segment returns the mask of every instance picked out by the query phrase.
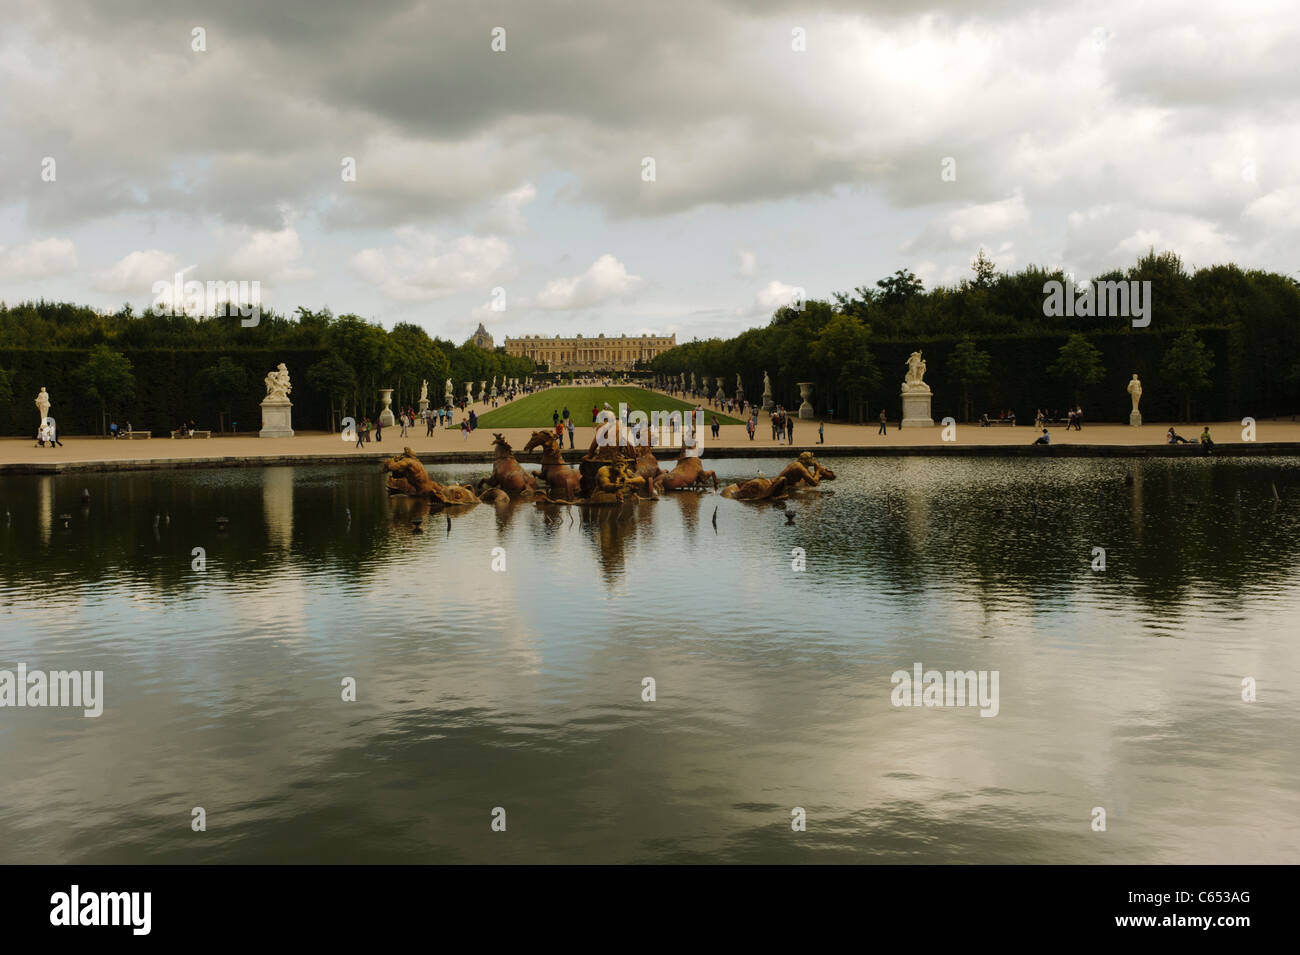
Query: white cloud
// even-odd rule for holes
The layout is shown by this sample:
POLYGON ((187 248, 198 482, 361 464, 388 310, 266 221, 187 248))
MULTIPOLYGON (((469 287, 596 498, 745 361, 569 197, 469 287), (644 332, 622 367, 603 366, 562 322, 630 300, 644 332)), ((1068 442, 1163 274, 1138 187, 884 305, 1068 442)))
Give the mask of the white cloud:
POLYGON ((1300 227, 1300 186, 1294 185, 1272 191, 1250 202, 1243 213, 1243 218, 1271 230, 1294 230, 1300 227))
POLYGON ((641 277, 629 274, 624 264, 612 255, 607 253, 598 258, 585 272, 577 276, 551 280, 537 295, 530 304, 549 310, 580 309, 598 305, 630 295, 645 282, 641 277))
POLYGON ((50 238, 39 240, 33 240, 17 246, 0 246, 0 277, 9 280, 37 279, 69 272, 75 269, 77 265, 75 246, 72 240, 66 239, 50 238))
POLYGON ((487 215, 478 224, 479 233, 505 235, 519 235, 528 231, 528 225, 523 213, 523 207, 537 198, 537 189, 529 182, 506 194, 496 201, 487 215))
POLYGON ((404 227, 396 231, 401 243, 385 248, 364 249, 349 260, 355 272, 366 281, 378 287, 386 297, 400 301, 426 301, 440 298, 462 291, 496 284, 508 277, 513 268, 513 251, 509 243, 497 237, 462 236, 453 240, 445 240, 412 227, 404 227))
POLYGON ((306 280, 313 276, 313 270, 296 265, 302 254, 302 246, 297 230, 291 225, 278 230, 243 230, 241 245, 227 259, 222 268, 221 280, 257 280, 261 282, 290 282, 306 280))
POLYGON ((174 254, 156 249, 134 250, 109 267, 96 271, 92 277, 92 286, 101 291, 138 295, 150 292, 154 283, 158 281, 172 281, 176 272, 180 271, 178 258, 174 254))
POLYGON ((737 274, 742 277, 753 277, 757 271, 757 262, 755 253, 748 249, 738 247, 735 251, 738 260, 737 269, 737 274))
POLYGON ((1029 223, 1030 216, 1022 194, 1018 190, 1014 195, 1002 200, 985 203, 971 203, 933 218, 920 234, 902 245, 903 251, 965 249, 981 244, 987 247, 993 244, 993 240, 1029 223))
POLYGON ((770 313, 779 308, 790 305, 798 297, 805 293, 802 288, 786 284, 777 280, 772 280, 763 288, 756 293, 751 313, 770 313))

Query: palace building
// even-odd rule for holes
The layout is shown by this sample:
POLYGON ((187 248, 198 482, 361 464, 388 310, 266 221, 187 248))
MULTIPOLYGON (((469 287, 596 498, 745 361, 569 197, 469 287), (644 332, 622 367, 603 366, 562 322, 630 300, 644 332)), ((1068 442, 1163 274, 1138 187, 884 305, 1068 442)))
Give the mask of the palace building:
POLYGON ((504 339, 507 355, 528 357, 551 371, 580 371, 631 370, 637 361, 646 362, 676 345, 675 333, 669 336, 632 336, 606 337, 603 333, 591 339, 580 335, 571 338, 536 336, 504 339))

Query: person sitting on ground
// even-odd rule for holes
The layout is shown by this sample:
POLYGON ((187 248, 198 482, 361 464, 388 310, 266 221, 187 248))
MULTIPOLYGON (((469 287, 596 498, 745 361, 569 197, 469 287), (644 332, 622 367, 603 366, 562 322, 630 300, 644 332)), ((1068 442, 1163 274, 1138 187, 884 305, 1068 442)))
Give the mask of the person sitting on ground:
POLYGON ((1180 443, 1183 444, 1189 444, 1188 439, 1176 433, 1175 429, 1171 426, 1168 430, 1167 435, 1167 443, 1171 445, 1180 443))
POLYGON ((1050 434, 1047 428, 1043 427, 1041 436, 1037 437, 1033 443, 1034 445, 1050 445, 1050 434))
POLYGON ((114 421, 110 423, 109 433, 112 438, 117 438, 119 435, 119 425, 114 421))
POLYGON ((1211 437, 1209 428, 1207 424, 1199 437, 1200 446, 1205 453, 1211 453, 1214 443, 1211 437))

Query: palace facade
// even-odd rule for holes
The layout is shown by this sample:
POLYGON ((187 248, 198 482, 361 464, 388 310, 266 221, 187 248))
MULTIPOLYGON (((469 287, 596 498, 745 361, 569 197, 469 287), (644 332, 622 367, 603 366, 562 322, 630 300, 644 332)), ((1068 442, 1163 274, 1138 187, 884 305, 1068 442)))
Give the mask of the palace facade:
POLYGON ((579 335, 573 338, 537 336, 504 339, 507 355, 528 357, 551 371, 580 371, 631 370, 637 361, 647 361, 676 346, 675 333, 669 336, 654 336, 650 335, 607 337, 603 334, 590 338, 579 335))

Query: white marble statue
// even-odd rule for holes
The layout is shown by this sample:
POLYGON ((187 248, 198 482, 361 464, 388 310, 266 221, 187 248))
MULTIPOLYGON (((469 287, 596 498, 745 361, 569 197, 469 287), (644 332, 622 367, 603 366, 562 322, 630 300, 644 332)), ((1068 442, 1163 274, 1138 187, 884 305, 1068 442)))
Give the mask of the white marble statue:
POLYGON ((428 381, 423 379, 420 394, 420 401, 428 401, 428 381))
POLYGON ((1139 403, 1142 393, 1142 386, 1138 375, 1134 373, 1127 387, 1127 391, 1131 397, 1132 405, 1132 413, 1137 414, 1139 411, 1139 403))
POLYGON ((772 393, 772 388, 769 375, 765 370, 763 378, 763 396, 770 396, 772 393))
POLYGON ((452 379, 448 378, 446 381, 444 396, 446 405, 450 405, 454 403, 454 392, 452 379))
POLYGON ((278 364, 278 369, 267 374, 264 380, 266 388, 266 399, 287 399, 291 390, 290 377, 284 362, 278 364))
POLYGON ((923 381, 923 377, 926 371, 926 364, 922 357, 922 351, 912 352, 908 360, 908 370, 904 383, 904 388, 920 390, 928 388, 923 381))
POLYGON ((49 395, 44 385, 42 386, 38 395, 35 400, 35 403, 40 415, 40 422, 43 424, 48 416, 49 409, 51 404, 49 395))

